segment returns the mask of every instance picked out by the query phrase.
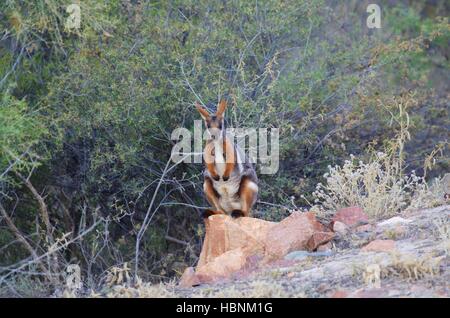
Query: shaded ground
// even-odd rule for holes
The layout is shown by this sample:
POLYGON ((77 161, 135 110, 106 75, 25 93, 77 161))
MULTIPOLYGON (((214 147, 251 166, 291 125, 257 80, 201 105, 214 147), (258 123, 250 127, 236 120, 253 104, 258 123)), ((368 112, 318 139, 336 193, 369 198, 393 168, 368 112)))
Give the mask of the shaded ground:
MULTIPOLYGON (((96 292, 85 290, 75 292, 67 290, 55 292, 51 297, 245 297, 253 298, 260 297, 450 297, 450 204, 431 209, 405 212, 396 217, 339 234, 332 242, 331 250, 324 253, 318 253, 295 260, 283 260, 258 269, 251 268, 237 274, 229 280, 190 288, 180 288, 177 283, 153 285, 139 281, 137 284, 124 277, 121 284, 118 280, 96 292), (367 251, 369 242, 374 251, 367 251)), ((41 296, 36 289, 36 297, 48 296, 43 289, 41 296)), ((37 286, 22 286, 24 290, 33 289, 37 286)), ((7 294, 8 298, 18 296, 7 294)))

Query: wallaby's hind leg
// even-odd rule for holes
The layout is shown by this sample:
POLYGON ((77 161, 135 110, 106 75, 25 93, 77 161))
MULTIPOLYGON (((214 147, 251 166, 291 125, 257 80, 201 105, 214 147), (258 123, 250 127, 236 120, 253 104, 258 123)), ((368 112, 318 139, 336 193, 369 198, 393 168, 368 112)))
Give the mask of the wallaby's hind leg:
POLYGON ((257 199, 258 187, 256 183, 252 181, 249 177, 245 176, 241 179, 240 187, 238 192, 241 202, 241 210, 234 210, 231 215, 231 216, 235 218, 243 216, 246 217, 250 216, 252 206, 253 206, 257 199))
POLYGON ((203 218, 207 218, 212 215, 217 214, 224 214, 224 213, 221 209, 219 203, 219 195, 215 189, 213 187, 211 179, 207 178, 205 178, 203 188, 204 186, 204 192, 206 196, 207 200, 215 210, 208 209, 203 212, 203 218))

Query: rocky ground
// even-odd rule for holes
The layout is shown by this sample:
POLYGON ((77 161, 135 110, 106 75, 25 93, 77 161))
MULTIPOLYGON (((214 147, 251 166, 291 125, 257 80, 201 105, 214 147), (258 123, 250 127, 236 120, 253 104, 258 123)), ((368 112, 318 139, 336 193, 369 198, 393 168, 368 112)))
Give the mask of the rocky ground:
POLYGON ((227 278, 223 278, 207 283, 202 283, 195 287, 175 287, 171 292, 172 296, 185 297, 450 297, 450 204, 432 209, 405 212, 398 216, 380 222, 354 226, 345 220, 334 222, 333 229, 335 236, 329 243, 319 247, 319 252, 292 251, 280 260, 245 270, 241 270, 227 278))

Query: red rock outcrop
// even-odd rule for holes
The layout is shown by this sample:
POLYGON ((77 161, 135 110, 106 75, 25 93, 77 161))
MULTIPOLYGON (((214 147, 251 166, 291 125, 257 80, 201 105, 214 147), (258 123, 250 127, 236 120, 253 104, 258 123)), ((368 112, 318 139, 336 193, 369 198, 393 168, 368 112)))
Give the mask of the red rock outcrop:
POLYGON ((395 241, 391 240, 384 240, 378 239, 373 241, 372 241, 361 249, 361 251, 366 252, 389 252, 394 250, 395 248, 395 241))
POLYGON ((214 215, 205 220, 206 236, 195 272, 191 269, 187 269, 181 278, 180 285, 186 287, 214 281, 223 278, 229 278, 234 274, 244 270, 249 267, 253 267, 282 259, 289 252, 297 250, 315 250, 320 245, 325 244, 333 238, 334 233, 329 231, 320 223, 316 219, 314 213, 310 212, 305 213, 295 212, 279 223, 266 221, 254 218, 245 217, 234 219, 225 215, 214 215))
POLYGON ((269 229, 266 238, 266 248, 265 261, 280 259, 290 252, 297 250, 314 250, 320 245, 325 243, 330 240, 334 236, 331 232, 327 232, 324 226, 316 220, 314 213, 310 212, 305 213, 295 212, 269 229), (319 233, 324 234, 328 238, 321 237, 319 233), (313 235, 318 235, 314 238, 313 235))
POLYGON ((187 268, 186 268, 180 280, 179 285, 182 287, 189 287, 196 286, 200 284, 200 281, 198 277, 195 272, 194 268, 193 267, 189 267, 187 268))
POLYGON ((368 217, 360 207, 355 206, 353 207, 343 208, 338 210, 335 214, 332 219, 332 223, 338 221, 343 223, 348 226, 352 227, 353 226, 357 226, 363 224, 368 223, 368 217))

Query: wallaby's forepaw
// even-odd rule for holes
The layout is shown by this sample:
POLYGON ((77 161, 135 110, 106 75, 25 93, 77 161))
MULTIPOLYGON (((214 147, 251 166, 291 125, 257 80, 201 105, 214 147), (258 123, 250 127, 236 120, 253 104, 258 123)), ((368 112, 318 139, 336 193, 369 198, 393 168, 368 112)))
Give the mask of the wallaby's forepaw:
POLYGON ((208 209, 202 212, 202 217, 205 219, 212 215, 217 214, 212 210, 208 209))
POLYGON ((220 176, 218 175, 214 176, 211 177, 216 181, 219 181, 220 180, 220 176))
POLYGON ((240 210, 233 210, 231 214, 232 219, 233 218, 237 218, 245 216, 244 215, 244 213, 240 210))
POLYGON ((228 181, 229 180, 229 176, 224 176, 222 177, 223 181, 228 181))

